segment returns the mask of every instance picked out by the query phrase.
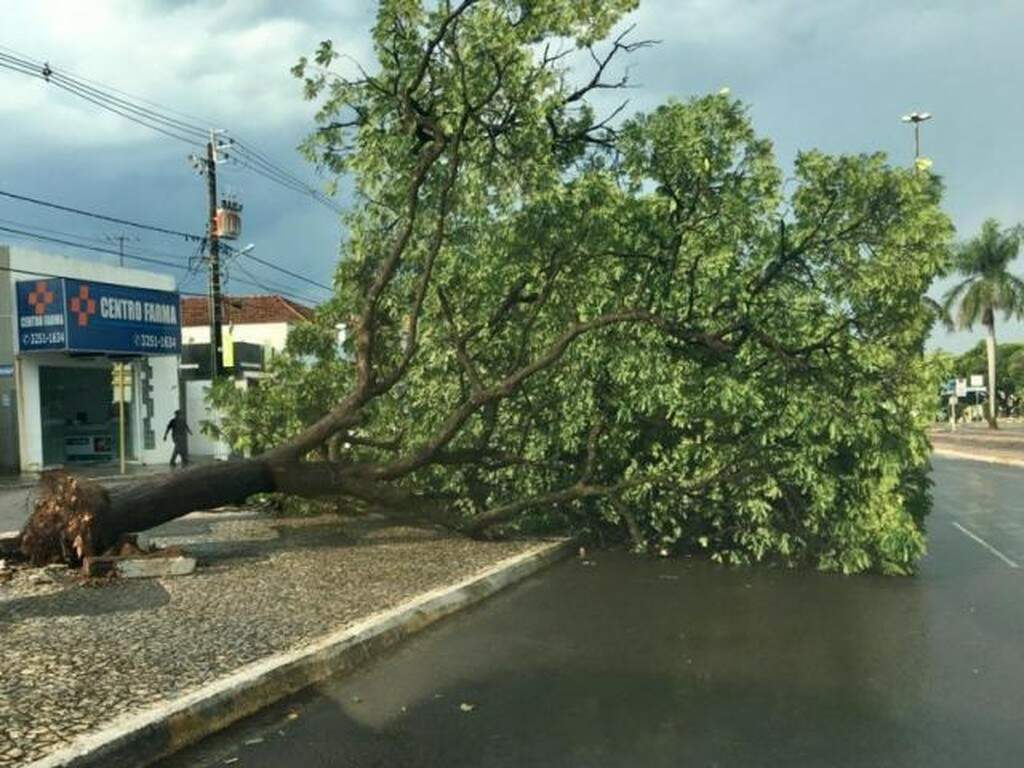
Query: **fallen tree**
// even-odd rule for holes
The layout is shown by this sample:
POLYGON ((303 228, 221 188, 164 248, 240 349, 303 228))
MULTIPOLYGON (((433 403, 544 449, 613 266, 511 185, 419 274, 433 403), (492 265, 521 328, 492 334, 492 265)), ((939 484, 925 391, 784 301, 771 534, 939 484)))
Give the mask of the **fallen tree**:
POLYGON ((311 159, 356 187, 333 298, 293 334, 265 385, 244 394, 221 383, 212 396, 225 415, 223 436, 253 458, 190 470, 106 492, 67 478, 56 479, 23 535, 22 550, 35 560, 77 559, 110 546, 121 536, 196 510, 241 502, 259 492, 346 498, 406 516, 425 516, 476 536, 498 528, 557 527, 628 537, 637 548, 696 546, 729 563, 775 558, 833 569, 908 572, 923 550, 930 384, 920 350, 930 321, 921 299, 946 259, 952 227, 939 209, 940 183, 932 175, 889 167, 882 156, 829 157, 813 151, 798 156, 788 194, 768 141, 755 135, 744 106, 726 92, 667 105, 626 119, 621 106, 599 118, 590 97, 627 84, 613 72, 619 56, 645 46, 626 33, 600 43, 634 2, 463 0, 460 4, 381 1, 374 33, 377 66, 371 73, 339 56, 328 41, 295 68, 310 99, 319 99, 318 126, 304 147, 311 159))

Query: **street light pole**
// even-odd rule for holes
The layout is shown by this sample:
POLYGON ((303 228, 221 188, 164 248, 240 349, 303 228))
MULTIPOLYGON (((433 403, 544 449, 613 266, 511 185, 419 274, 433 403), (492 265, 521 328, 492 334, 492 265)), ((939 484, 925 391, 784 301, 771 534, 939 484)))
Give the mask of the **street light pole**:
POLYGON ((915 145, 915 153, 914 157, 915 163, 915 168, 918 168, 918 161, 920 158, 920 124, 932 118, 931 113, 925 112, 912 112, 901 117, 901 121, 908 123, 913 123, 914 127, 915 145))

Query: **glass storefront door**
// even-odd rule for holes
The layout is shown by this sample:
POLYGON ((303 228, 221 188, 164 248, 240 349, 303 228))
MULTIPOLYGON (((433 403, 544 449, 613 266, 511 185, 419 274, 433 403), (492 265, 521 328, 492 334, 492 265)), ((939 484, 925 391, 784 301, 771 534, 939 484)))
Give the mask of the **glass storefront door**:
MULTIPOLYGON (((88 462, 103 462, 116 461, 119 456, 119 444, 118 406, 114 403, 111 365, 93 367, 40 366, 40 398, 44 465, 49 466, 88 462)), ((133 458, 132 423, 133 408, 125 407, 126 425, 126 457, 133 458)))

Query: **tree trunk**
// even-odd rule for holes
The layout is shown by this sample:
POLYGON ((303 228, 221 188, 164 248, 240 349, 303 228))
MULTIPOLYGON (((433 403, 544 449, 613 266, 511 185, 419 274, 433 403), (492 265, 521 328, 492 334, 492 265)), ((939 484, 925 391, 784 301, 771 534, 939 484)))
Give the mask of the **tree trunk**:
POLYGON ((109 490, 88 479, 61 472, 46 473, 42 481, 43 491, 34 511, 21 534, 20 548, 23 555, 36 565, 57 561, 78 564, 86 556, 99 554, 116 545, 123 535, 147 530, 194 511, 241 504, 257 493, 281 492, 308 498, 343 496, 365 502, 412 519, 421 519, 453 526, 457 523, 444 499, 429 498, 371 478, 352 465, 340 462, 310 462, 280 459, 270 453, 255 458, 204 465, 109 490))
POLYGON ((996 403, 997 399, 996 388, 996 358, 997 350, 996 345, 994 312, 991 308, 987 308, 983 316, 983 321, 986 331, 986 341, 988 372, 987 380, 988 384, 989 409, 989 415, 988 419, 990 427, 994 429, 998 429, 996 403))
POLYGON ((115 544, 124 534, 146 530, 193 511, 241 503, 254 494, 274 490, 274 476, 266 462, 257 459, 212 464, 173 473, 108 491, 93 481, 61 472, 47 473, 42 480, 42 491, 35 510, 22 531, 20 546, 22 552, 33 564, 60 561, 76 564, 84 557, 101 553, 115 544))

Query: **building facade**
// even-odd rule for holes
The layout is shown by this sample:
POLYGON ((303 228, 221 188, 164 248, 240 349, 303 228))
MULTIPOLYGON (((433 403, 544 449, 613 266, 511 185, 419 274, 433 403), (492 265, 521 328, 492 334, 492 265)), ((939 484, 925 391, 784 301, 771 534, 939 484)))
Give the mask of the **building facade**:
MULTIPOLYGON (((237 387, 248 387, 259 380, 268 361, 284 349, 291 328, 312 318, 313 309, 276 295, 222 296, 223 308, 224 360, 220 361, 225 375, 232 376, 237 387)), ((203 423, 218 424, 218 416, 206 404, 206 394, 210 385, 210 304, 206 297, 183 297, 182 302, 182 344, 181 377, 188 422, 193 435, 190 442, 192 452, 198 456, 226 459, 230 453, 228 446, 204 433, 203 423)))
POLYGON ((0 471, 26 471, 91 462, 117 461, 121 451, 120 393, 124 391, 124 453, 129 462, 148 464, 166 462, 170 451, 162 440, 163 429, 181 403, 178 375, 180 348, 180 305, 173 276, 0 245, 0 471), (115 386, 114 365, 124 365, 124 386, 115 386))

